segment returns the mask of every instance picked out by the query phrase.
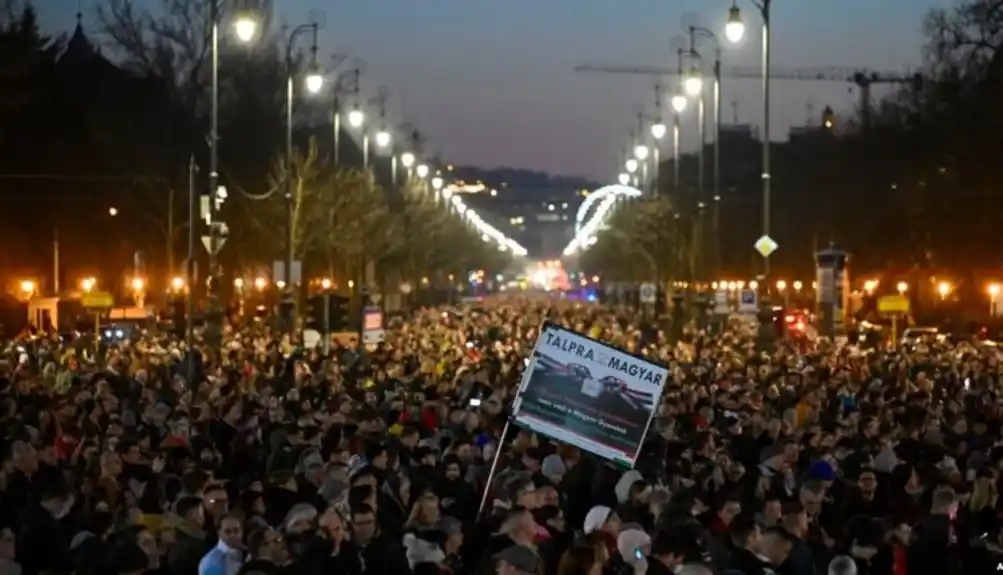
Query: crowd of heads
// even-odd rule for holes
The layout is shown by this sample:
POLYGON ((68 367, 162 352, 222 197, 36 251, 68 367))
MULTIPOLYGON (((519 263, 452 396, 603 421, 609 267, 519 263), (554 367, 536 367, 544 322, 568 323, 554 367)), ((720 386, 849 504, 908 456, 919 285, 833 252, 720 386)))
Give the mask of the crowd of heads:
POLYGON ((331 573, 362 574, 477 573, 586 575, 633 573, 832 575, 981 573, 1003 560, 998 483, 1003 451, 1000 353, 992 343, 961 339, 864 348, 846 339, 757 347, 754 325, 737 317, 704 331, 688 325, 676 339, 662 321, 630 310, 541 296, 493 299, 449 308, 423 309, 389 318, 384 342, 369 349, 335 344, 329 352, 304 348, 300 339, 254 327, 228 329, 221 349, 189 349, 170 335, 142 332, 94 350, 42 336, 7 343, 0 361, 0 407, 4 429, 0 500, 0 573, 140 574, 331 573), (547 320, 667 367, 669 376, 632 470, 509 422, 511 405, 541 327, 547 320))

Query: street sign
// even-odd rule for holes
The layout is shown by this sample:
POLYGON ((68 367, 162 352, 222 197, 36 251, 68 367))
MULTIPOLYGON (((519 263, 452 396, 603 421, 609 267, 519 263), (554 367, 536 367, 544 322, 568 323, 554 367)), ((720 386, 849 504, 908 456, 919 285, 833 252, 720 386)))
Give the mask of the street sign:
POLYGON ((728 290, 716 290, 714 294, 714 313, 725 315, 730 314, 731 308, 728 290))
MULTIPOLYGON (((213 249, 212 240, 211 236, 207 235, 203 235, 201 238, 201 242, 207 252, 207 253, 214 254, 213 249)), ((226 241, 226 236, 217 236, 215 243, 215 253, 218 253, 223 247, 226 241)))
MULTIPOLYGON (((285 262, 281 260, 275 260, 273 263, 272 273, 273 281, 277 282, 286 280, 285 273, 285 262)), ((302 261, 293 260, 291 268, 290 280, 292 284, 300 284, 302 281, 302 261)))
POLYGON ((768 235, 762 235, 754 244, 754 248, 762 257, 767 258, 779 248, 779 245, 768 235))
POLYGON ((640 285, 639 294, 641 303, 648 304, 655 304, 657 297, 657 286, 653 283, 643 283, 640 285))
POLYGON ((382 325, 383 315, 382 309, 378 307, 366 307, 363 311, 363 320, 362 339, 364 344, 369 345, 375 345, 385 340, 385 332, 382 325))
POLYGON ((891 314, 909 313, 910 309, 910 302, 907 297, 900 295, 887 295, 879 297, 877 303, 879 312, 891 314))
POLYGON ((114 299, 111 293, 105 292, 90 292, 82 295, 81 300, 82 305, 87 308, 110 308, 114 307, 114 299))
POLYGON ((739 302, 739 312, 744 314, 755 313, 758 311, 758 297, 756 291, 751 289, 744 289, 740 291, 739 302))

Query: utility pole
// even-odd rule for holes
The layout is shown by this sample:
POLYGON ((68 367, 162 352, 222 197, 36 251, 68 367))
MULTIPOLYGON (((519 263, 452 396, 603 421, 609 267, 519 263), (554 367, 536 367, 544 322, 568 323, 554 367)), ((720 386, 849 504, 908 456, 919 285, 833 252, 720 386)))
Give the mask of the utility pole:
POLYGON ((196 223, 197 219, 196 196, 196 174, 198 170, 193 153, 190 157, 188 168, 188 199, 189 203, 188 255, 186 265, 186 319, 185 335, 186 347, 186 378, 193 391, 197 384, 195 380, 194 334, 193 318, 194 314, 194 289, 196 281, 195 267, 196 255, 196 223))
POLYGON ((203 207, 207 208, 208 235, 203 239, 208 252, 207 295, 208 300, 206 321, 205 338, 207 345, 216 348, 222 344, 222 313, 219 307, 219 272, 217 256, 223 242, 219 236, 224 224, 216 219, 220 203, 218 195, 219 85, 219 0, 210 0, 211 38, 211 110, 209 144, 209 162, 208 201, 203 201, 203 207))

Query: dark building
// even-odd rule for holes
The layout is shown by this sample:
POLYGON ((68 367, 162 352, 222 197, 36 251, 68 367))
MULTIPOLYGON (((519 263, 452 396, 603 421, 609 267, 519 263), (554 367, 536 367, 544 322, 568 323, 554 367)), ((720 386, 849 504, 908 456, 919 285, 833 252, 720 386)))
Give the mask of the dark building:
MULTIPOLYGON (((662 162, 660 172, 660 191, 671 196, 682 212, 691 216, 699 213, 698 204, 704 203, 708 274, 724 277, 753 277, 762 271, 762 259, 752 246, 763 233, 762 144, 755 127, 747 125, 721 125, 719 202, 714 199, 713 134, 705 150, 704 190, 698 190, 699 161, 697 153, 682 155, 679 166, 679 188, 675 188, 674 164, 671 158, 662 162)), ((841 180, 834 173, 840 138, 821 124, 817 127, 793 128, 786 142, 771 142, 771 217, 770 236, 781 246, 771 258, 772 273, 779 277, 810 277, 813 269, 812 255, 817 246, 840 240, 836 223, 836 207, 832 201, 841 180)))

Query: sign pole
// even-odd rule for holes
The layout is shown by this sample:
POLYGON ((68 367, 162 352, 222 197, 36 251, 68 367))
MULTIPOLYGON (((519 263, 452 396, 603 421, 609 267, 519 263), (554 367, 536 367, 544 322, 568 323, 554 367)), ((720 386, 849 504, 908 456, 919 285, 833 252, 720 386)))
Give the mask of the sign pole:
POLYGON ((477 516, 480 516, 483 512, 486 505, 502 450, 505 438, 508 434, 508 432, 511 422, 507 420, 502 432, 501 438, 499 439, 494 456, 485 487, 480 503, 477 516))
POLYGON ((323 342, 322 351, 325 357, 330 356, 331 338, 330 313, 330 292, 328 291, 324 293, 323 308, 323 342))
POLYGON ((893 314, 891 317, 891 342, 893 349, 897 347, 897 314, 893 314))
POLYGON ((101 316, 99 311, 95 310, 94 313, 94 345, 95 359, 97 358, 99 353, 100 347, 100 318, 101 316))

